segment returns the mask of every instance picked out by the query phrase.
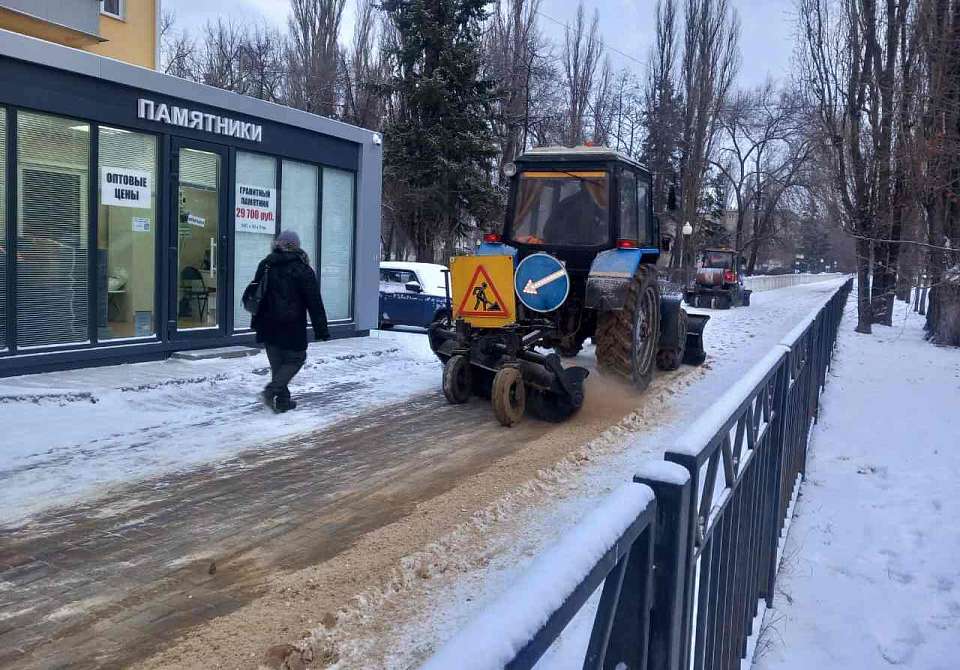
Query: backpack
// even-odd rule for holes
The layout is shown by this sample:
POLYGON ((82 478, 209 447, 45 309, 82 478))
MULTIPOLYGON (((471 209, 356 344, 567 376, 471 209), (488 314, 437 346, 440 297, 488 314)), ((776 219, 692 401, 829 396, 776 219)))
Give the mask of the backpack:
POLYGON ((263 303, 266 295, 267 289, 269 269, 270 265, 266 265, 262 276, 259 282, 255 280, 250 282, 243 293, 242 300, 244 309, 253 315, 257 314, 263 303))

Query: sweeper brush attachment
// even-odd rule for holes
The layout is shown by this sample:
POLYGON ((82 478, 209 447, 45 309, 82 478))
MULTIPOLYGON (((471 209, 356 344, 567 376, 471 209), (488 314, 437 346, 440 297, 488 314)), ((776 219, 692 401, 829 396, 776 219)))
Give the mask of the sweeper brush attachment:
POLYGON ((516 325, 495 329, 474 328, 462 321, 451 323, 437 322, 429 330, 431 348, 444 365, 442 390, 450 404, 464 403, 473 395, 489 398, 498 421, 505 426, 512 426, 521 420, 526 410, 544 420, 558 422, 569 417, 581 407, 584 399, 583 384, 589 372, 581 367, 564 368, 557 354, 542 354, 534 349, 542 343, 543 331, 537 327, 516 325))

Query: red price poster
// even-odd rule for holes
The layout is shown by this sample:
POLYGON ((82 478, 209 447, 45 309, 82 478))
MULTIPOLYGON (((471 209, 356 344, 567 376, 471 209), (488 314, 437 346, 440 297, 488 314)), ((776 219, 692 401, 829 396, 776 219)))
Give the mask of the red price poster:
POLYGON ((266 234, 274 235, 276 216, 275 209, 276 195, 275 188, 243 184, 238 184, 236 193, 235 224, 236 231, 266 234))

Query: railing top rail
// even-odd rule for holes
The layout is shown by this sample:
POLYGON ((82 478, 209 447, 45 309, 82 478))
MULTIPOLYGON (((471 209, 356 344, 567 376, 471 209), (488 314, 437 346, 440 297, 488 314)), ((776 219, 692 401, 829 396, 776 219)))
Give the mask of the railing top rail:
POLYGON ((448 641, 422 666, 423 670, 491 670, 505 668, 530 668, 557 637, 639 537, 655 521, 656 503, 652 490, 644 484, 629 483, 615 490, 557 543, 536 559, 504 594, 481 610, 477 616, 448 641))
POLYGON ((696 458, 698 465, 702 464, 720 444, 755 399, 759 388, 766 384, 775 373, 780 363, 787 354, 789 348, 776 344, 768 353, 753 366, 719 399, 710 406, 705 413, 690 426, 667 452, 696 458))

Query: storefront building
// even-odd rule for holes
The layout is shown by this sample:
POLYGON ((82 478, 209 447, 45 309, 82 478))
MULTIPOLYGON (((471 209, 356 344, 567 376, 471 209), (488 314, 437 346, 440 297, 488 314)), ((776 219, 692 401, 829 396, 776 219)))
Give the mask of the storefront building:
POLYGON ((381 171, 380 137, 375 133, 299 111, 215 89, 40 40, 0 30, 0 376, 70 367, 161 358, 179 350, 253 344, 249 315, 242 308, 240 296, 280 228, 297 230, 317 274, 334 337, 365 334, 376 325, 381 171))

